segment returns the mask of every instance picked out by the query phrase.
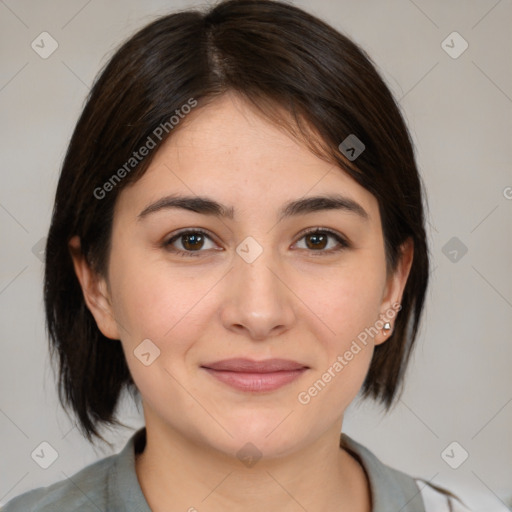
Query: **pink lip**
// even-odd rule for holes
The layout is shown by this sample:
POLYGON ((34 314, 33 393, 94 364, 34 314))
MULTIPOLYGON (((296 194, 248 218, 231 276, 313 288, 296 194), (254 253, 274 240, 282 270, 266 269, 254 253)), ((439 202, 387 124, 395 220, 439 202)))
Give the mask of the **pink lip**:
POLYGON ((296 379, 309 368, 308 367, 294 361, 282 359, 270 359, 262 361, 254 361, 242 358, 234 358, 201 365, 209 374, 224 383, 243 391, 273 391, 296 379))

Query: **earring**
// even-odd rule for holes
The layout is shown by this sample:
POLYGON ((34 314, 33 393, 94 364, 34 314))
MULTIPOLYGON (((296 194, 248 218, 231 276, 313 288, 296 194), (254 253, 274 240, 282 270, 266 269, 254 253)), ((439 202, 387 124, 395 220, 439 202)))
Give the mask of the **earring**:
POLYGON ((383 326, 383 328, 382 330, 384 335, 388 335, 392 329, 391 326, 390 322, 386 322, 383 326))

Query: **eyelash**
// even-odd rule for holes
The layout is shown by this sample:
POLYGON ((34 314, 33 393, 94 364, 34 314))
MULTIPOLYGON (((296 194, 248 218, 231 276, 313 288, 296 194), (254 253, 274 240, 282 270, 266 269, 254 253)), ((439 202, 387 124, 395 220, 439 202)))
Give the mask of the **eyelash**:
MULTIPOLYGON (((297 242, 308 235, 315 234, 327 234, 333 237, 339 244, 337 248, 326 250, 308 250, 316 256, 321 256, 330 255, 351 247, 351 244, 343 237, 336 232, 326 228, 318 228, 312 228, 301 233, 297 242)), ((189 234, 201 234, 206 236, 212 241, 212 237, 204 230, 199 228, 191 230, 190 229, 179 232, 162 244, 168 250, 176 255, 190 257, 199 257, 203 251, 185 251, 172 247, 172 243, 180 238, 181 236, 189 234)))

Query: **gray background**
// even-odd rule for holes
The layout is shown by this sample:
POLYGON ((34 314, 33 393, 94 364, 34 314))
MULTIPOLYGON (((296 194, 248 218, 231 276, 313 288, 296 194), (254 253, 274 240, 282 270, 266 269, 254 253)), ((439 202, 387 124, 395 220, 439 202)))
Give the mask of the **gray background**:
MULTIPOLYGON (((347 1, 292 2, 327 21, 359 43, 370 54, 400 102, 416 144, 418 160, 429 197, 429 238, 434 262, 424 324, 410 368, 405 393, 391 413, 386 416, 370 402, 350 405, 343 430, 372 450, 385 463, 454 490, 476 511, 512 511, 512 346, 510 333, 512 325, 512 222, 512 68, 510 63, 512 8, 511 0, 449 1, 435 0, 347 1), (453 440, 461 445, 448 452, 453 465, 466 450, 470 457, 455 470, 440 455, 453 440), (445 52, 461 50, 461 39, 447 38, 451 50, 441 43, 456 30, 470 46, 456 59, 445 52)), ((67 144, 94 77, 120 42, 157 16, 178 8, 208 5, 204 2, 152 1, 29 1, 0 0, 0 143, 2 152, 0 206, 1 247, 0 300, 2 339, 0 365, 0 504, 33 487, 52 484, 111 452, 89 446, 58 405, 45 336, 42 302, 42 263, 37 249, 48 229, 58 175, 67 144), (59 457, 48 469, 41 469, 30 456, 43 440, 53 445, 59 457), (59 43, 56 52, 43 60, 30 45, 45 30, 59 43)), ((128 401, 123 402, 121 418, 137 429, 143 419, 128 401)), ((122 429, 108 436, 119 450, 133 431, 122 429)))

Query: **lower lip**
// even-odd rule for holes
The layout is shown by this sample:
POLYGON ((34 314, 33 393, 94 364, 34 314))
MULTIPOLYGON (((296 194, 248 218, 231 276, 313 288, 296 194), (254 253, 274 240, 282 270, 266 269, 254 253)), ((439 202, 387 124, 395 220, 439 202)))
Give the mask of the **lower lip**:
POLYGON ((275 390, 299 378, 308 368, 303 368, 296 370, 271 372, 267 373, 250 373, 216 370, 203 367, 208 373, 220 381, 242 391, 251 392, 262 392, 275 390))

